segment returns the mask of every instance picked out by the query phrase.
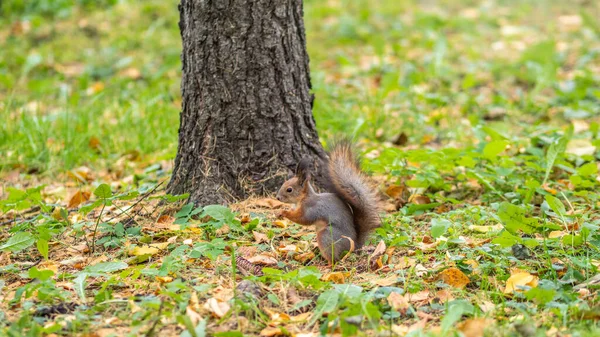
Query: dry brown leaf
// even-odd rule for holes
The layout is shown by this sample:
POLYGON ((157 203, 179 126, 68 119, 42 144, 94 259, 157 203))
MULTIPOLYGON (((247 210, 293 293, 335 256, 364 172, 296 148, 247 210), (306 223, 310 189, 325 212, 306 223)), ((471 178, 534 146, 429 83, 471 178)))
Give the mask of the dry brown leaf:
POLYGON ((283 336, 287 335, 287 334, 283 332, 283 330, 279 327, 266 326, 260 333, 260 336, 266 337, 283 336))
POLYGON ((277 265, 278 262, 274 257, 263 254, 260 254, 246 259, 252 263, 262 265, 277 265))
POLYGON ((398 278, 396 275, 392 275, 385 278, 376 279, 372 281, 373 283, 374 284, 380 286, 390 286, 394 284, 398 283, 398 278))
POLYGON ((455 288, 464 289, 470 280, 461 270, 455 267, 451 267, 442 271, 438 276, 438 278, 447 284, 455 288))
POLYGON ((90 192, 86 191, 80 191, 80 190, 73 194, 73 195, 70 199, 67 207, 70 208, 74 208, 79 206, 80 204, 89 200, 91 195, 90 192))
POLYGON ((190 319, 193 325, 195 326, 202 320, 202 316, 197 312, 190 306, 187 306, 186 310, 186 314, 190 319))
POLYGON ((283 205, 283 203, 276 199, 270 198, 262 198, 264 199, 259 199, 255 201, 255 204, 260 207, 271 208, 269 209, 277 208, 283 205))
POLYGON ((321 280, 328 282, 333 282, 337 284, 344 284, 345 282, 346 277, 347 277, 351 276, 349 272, 331 272, 322 276, 321 280))
POLYGON ((485 332, 486 328, 490 327, 494 322, 493 320, 485 318, 471 318, 457 324, 457 329, 462 332, 465 337, 483 337, 485 332))
POLYGON ((405 200, 409 198, 410 197, 410 193, 407 187, 403 185, 392 185, 387 188, 385 193, 392 198, 400 200, 405 200))
POLYGON ((97 137, 93 136, 89 139, 88 143, 88 147, 94 150, 99 150, 101 145, 100 141, 97 137))
POLYGON ((389 305, 394 309, 403 314, 405 314, 408 309, 410 305, 406 298, 402 295, 396 292, 392 292, 388 295, 387 300, 389 305))
POLYGON ((411 203, 419 205, 426 204, 430 204, 431 202, 430 198, 426 196, 420 195, 412 195, 409 200, 411 203))
POLYGON ((539 278, 525 271, 515 270, 506 282, 506 286, 504 290, 504 294, 511 294, 516 291, 521 291, 520 287, 526 286, 534 288, 537 287, 538 282, 539 278))
POLYGON ((408 293, 404 295, 408 302, 413 303, 424 301, 428 299, 430 294, 431 293, 427 290, 423 290, 416 293, 408 293))
POLYGON ((289 245, 281 246, 277 248, 279 252, 296 252, 298 251, 298 247, 295 245, 291 244, 289 245))
POLYGON ((435 297, 434 300, 437 300, 438 303, 445 303, 454 299, 454 298, 451 293, 447 290, 445 289, 441 289, 435 293, 435 297))
POLYGON ((307 252, 299 254, 294 256, 294 260, 295 260, 301 263, 305 263, 315 258, 315 254, 311 251, 307 251, 307 252))
POLYGON ((230 309, 230 305, 226 302, 213 297, 213 298, 208 299, 204 306, 204 308, 208 310, 212 315, 216 317, 221 318, 227 314, 227 313, 230 309))
POLYGON ((81 183, 85 183, 85 182, 94 180, 94 179, 91 174, 91 169, 87 167, 83 166, 74 169, 67 172, 67 175, 72 178, 76 181, 81 183))
POLYGON ((174 217, 167 214, 163 214, 157 219, 157 223, 164 224, 171 224, 173 223, 175 219, 174 217))
POLYGON ((414 258, 406 257, 408 256, 403 256, 399 258, 398 262, 394 265, 395 269, 406 269, 412 267, 416 265, 416 261, 414 258))
POLYGON ((263 233, 255 231, 252 231, 255 241, 255 243, 259 244, 265 242, 269 242, 269 239, 267 235, 263 233))

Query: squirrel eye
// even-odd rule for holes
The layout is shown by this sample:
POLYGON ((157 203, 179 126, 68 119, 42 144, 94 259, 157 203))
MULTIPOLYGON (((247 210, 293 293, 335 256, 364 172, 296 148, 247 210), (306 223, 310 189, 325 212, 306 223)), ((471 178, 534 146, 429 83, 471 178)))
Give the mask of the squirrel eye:
POLYGON ((288 189, 287 187, 287 192, 290 193, 291 193, 293 189, 290 187, 288 189))

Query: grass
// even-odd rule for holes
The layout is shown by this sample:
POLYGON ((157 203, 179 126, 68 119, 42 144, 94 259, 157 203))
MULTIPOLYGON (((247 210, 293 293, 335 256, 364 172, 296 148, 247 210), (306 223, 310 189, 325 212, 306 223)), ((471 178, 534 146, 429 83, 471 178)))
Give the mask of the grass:
POLYGON ((309 253, 315 234, 299 226, 276 222, 266 201, 248 200, 230 210, 216 205, 198 208, 171 200, 165 205, 144 195, 167 177, 177 144, 181 47, 176 2, 159 1, 8 1, 1 2, 0 109, 0 138, 1 220, 16 219, 0 228, 0 335, 70 334, 97 331, 118 334, 198 335, 236 330, 249 335, 284 333, 330 332, 352 335, 359 329, 400 334, 448 336, 462 332, 468 337, 481 336, 464 326, 489 326, 489 336, 596 336, 599 332, 596 286, 584 281, 598 274, 600 237, 598 164, 600 139, 600 6, 594 2, 532 1, 325 1, 305 0, 305 16, 318 131, 324 143, 339 133, 356 136, 365 155, 364 167, 375 175, 390 199, 388 212, 372 243, 383 240, 387 248, 379 270, 362 269, 364 256, 354 256, 333 271, 309 253), (245 268, 244 260, 233 267, 234 256, 269 261, 263 276, 248 276, 243 286, 238 272, 245 268), (523 291, 505 294, 508 283, 526 278, 523 291), (84 207, 66 207, 80 191, 84 207), (459 287, 455 272, 469 278, 466 288, 459 287), (389 293, 414 294, 395 300, 389 293), (76 309, 60 308, 74 302, 76 309), (45 183, 43 191, 31 189, 45 183))

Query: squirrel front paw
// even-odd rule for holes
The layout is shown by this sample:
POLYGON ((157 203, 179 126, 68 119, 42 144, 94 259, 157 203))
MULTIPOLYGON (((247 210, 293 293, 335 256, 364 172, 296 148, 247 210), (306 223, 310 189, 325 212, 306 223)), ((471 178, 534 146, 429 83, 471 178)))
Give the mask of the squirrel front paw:
POLYGON ((289 211, 287 210, 283 210, 281 211, 277 214, 277 218, 280 219, 287 218, 289 213, 289 211))

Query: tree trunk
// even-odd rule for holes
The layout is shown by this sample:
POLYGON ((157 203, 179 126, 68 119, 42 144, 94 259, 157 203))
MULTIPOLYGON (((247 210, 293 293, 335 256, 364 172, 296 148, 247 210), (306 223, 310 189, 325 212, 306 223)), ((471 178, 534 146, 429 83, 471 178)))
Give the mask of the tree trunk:
POLYGON ((180 0, 180 27, 183 44, 182 110, 180 116, 179 145, 172 177, 167 192, 174 194, 190 193, 191 200, 199 204, 222 204, 253 195, 263 195, 277 190, 290 169, 303 157, 319 158, 324 154, 316 132, 314 119, 311 112, 313 97, 310 93, 310 80, 303 17, 302 0, 180 0))

